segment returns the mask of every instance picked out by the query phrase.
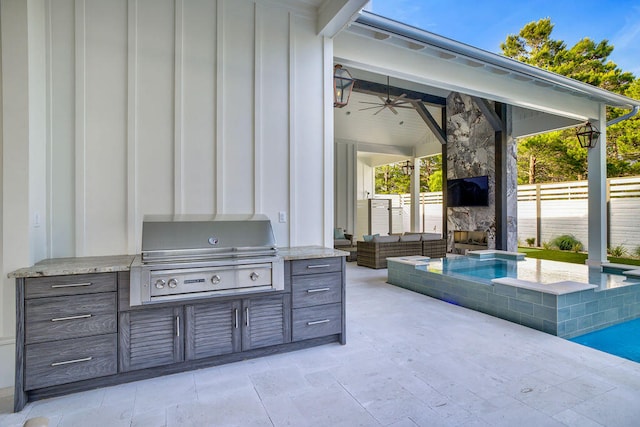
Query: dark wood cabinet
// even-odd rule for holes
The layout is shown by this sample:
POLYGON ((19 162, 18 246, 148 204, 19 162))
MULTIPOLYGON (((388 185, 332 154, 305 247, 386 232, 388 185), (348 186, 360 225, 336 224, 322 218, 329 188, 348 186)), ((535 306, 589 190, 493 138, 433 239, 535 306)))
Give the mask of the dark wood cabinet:
POLYGON ((16 282, 16 375, 14 408, 18 412, 30 400, 225 363, 337 341, 345 343, 344 303, 345 303, 344 257, 312 258, 285 262, 285 285, 282 291, 207 298, 131 307, 129 303, 129 271, 48 277, 18 278, 16 282))
POLYGON ((124 372, 131 370, 148 368, 180 362, 183 358, 183 347, 182 343, 183 327, 182 321, 183 313, 182 307, 170 307, 166 308, 150 308, 143 310, 119 313, 120 322, 119 333, 120 348, 119 352, 120 370, 124 372))
POLYGON ((117 373, 117 298, 115 274, 88 274, 72 276, 61 276, 21 279, 17 284, 16 387, 16 402, 20 400, 26 391, 112 375, 117 373))
POLYGON ((192 360, 232 353, 241 350, 241 339, 240 328, 242 323, 241 314, 241 300, 232 300, 220 302, 211 302, 189 305, 185 307, 186 340, 185 351, 186 360, 192 360))
POLYGON ((292 341, 300 341, 330 335, 339 334, 341 343, 346 344, 344 308, 345 304, 345 292, 344 257, 337 258, 294 260, 291 265, 292 311, 292 341))
POLYGON ((120 313, 120 368, 123 372, 139 369, 143 369, 248 350, 290 342, 290 307, 288 294, 272 295, 222 301, 212 301, 167 308, 147 308, 120 313))
POLYGON ((245 299, 242 303, 243 308, 242 349, 243 351, 290 342, 290 306, 289 301, 291 297, 287 294, 282 294, 258 298, 245 299))

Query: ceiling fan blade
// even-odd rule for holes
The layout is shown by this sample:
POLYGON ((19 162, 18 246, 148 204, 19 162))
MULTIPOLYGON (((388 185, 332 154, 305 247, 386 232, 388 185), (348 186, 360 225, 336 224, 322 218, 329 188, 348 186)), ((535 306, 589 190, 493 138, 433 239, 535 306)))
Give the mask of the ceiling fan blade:
POLYGON ((380 102, 372 102, 362 101, 358 101, 361 103, 365 104, 382 105, 380 102))
POLYGON ((398 111, 395 110, 393 106, 389 105, 388 104, 388 108, 396 115, 398 115, 398 111))
POLYGON ((380 95, 378 95, 378 98, 383 102, 381 103, 386 104, 388 101, 388 99, 386 99, 380 95))
POLYGON ((378 110, 378 111, 373 114, 374 115, 376 115, 382 111, 387 107, 385 106, 383 106, 383 107, 378 110))
POLYGON ((410 109, 415 109, 415 107, 406 105, 399 105, 397 104, 392 106, 395 108, 399 108, 410 109))
POLYGON ((367 107, 357 110, 359 111, 363 111, 373 109, 380 108, 380 105, 376 105, 371 107, 367 107))

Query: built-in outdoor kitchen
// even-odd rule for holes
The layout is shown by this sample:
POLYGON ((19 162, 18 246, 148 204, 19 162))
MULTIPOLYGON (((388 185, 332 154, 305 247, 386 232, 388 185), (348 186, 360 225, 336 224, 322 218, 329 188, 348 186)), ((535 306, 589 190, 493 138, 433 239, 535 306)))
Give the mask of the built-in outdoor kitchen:
POLYGON ((345 343, 345 252, 319 247, 277 248, 270 220, 264 216, 219 215, 212 217, 193 216, 173 217, 166 216, 146 217, 142 227, 142 252, 137 255, 49 259, 10 273, 16 280, 16 372, 14 410, 19 411, 31 400, 147 378, 334 342, 345 343))

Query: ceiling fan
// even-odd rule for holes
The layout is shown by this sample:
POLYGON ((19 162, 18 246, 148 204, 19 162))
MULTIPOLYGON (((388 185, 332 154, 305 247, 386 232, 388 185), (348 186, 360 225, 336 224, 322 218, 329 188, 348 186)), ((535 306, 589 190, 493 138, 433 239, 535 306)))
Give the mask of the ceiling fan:
POLYGON ((367 104, 371 104, 374 106, 359 109, 359 111, 374 109, 379 109, 373 114, 376 115, 386 108, 387 108, 395 114, 399 114, 396 108, 403 108, 412 109, 415 107, 411 104, 418 100, 406 99, 407 94, 404 93, 396 97, 392 100, 390 96, 390 91, 389 76, 387 76, 387 93, 386 100, 382 95, 377 95, 383 103, 377 102, 372 102, 360 101, 360 103, 367 104))

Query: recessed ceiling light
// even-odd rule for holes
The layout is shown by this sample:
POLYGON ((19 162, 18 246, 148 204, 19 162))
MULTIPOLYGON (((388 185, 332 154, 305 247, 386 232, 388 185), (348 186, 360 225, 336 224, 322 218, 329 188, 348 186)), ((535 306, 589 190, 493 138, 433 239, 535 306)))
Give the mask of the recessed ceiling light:
POLYGON ((350 111, 346 111, 346 115, 350 115, 352 113, 350 111))
POLYGON ((403 125, 404 123, 404 121, 400 121, 399 124, 399 125, 403 125))

